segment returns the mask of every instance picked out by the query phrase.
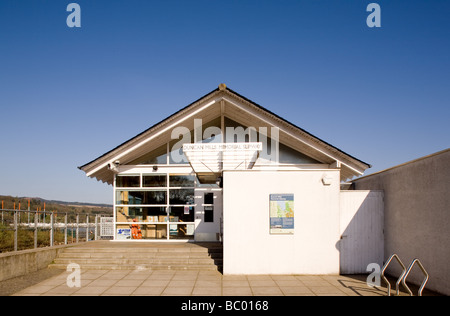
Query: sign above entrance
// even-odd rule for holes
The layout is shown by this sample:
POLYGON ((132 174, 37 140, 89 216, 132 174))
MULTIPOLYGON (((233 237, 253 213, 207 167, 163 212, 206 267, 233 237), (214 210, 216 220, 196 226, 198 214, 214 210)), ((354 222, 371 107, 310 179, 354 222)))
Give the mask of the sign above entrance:
POLYGON ((252 169, 256 161, 259 156, 259 152, 263 150, 261 142, 245 142, 243 143, 209 143, 187 144, 183 144, 183 151, 189 162, 196 173, 211 173, 218 174, 225 170, 243 170, 252 169))
POLYGON ((262 142, 254 142, 252 143, 224 143, 190 144, 183 144, 183 152, 190 151, 230 151, 234 152, 239 151, 255 151, 253 150, 262 151, 262 142))

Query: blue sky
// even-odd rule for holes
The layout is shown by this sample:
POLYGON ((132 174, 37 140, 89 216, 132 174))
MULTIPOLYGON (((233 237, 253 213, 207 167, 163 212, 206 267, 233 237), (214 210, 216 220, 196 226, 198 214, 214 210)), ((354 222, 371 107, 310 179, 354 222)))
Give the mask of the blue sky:
POLYGON ((369 1, 359 0, 297 0, 271 1, 241 0, 237 1, 193 0, 188 1, 104 0, 0 0, 0 195, 31 196, 70 201, 112 203, 113 192, 110 186, 86 177, 77 167, 96 158, 214 89, 222 82, 232 89, 350 154, 373 165, 368 174, 448 148, 450 137, 449 111, 450 80, 450 0, 410 0, 369 1), (81 28, 68 28, 66 7, 72 1, 81 6, 81 28), (366 7, 372 1, 381 6, 381 28, 368 28, 366 7))

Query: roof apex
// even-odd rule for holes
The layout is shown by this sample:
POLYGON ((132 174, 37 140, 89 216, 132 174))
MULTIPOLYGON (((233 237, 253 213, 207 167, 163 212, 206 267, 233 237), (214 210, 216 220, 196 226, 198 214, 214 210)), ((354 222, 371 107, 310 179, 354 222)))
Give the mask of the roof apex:
MULTIPOLYGON (((210 105, 222 100, 230 100, 230 96, 237 101, 239 107, 243 109, 250 109, 252 113, 256 113, 270 119, 274 126, 280 124, 309 141, 304 143, 312 144, 327 153, 327 157, 331 157, 337 161, 349 163, 356 168, 351 168, 359 174, 363 174, 359 170, 364 170, 372 166, 348 154, 315 136, 258 104, 243 96, 229 88, 224 83, 220 83, 218 87, 195 101, 184 107, 170 116, 154 125, 95 159, 77 168, 86 172, 88 176, 100 178, 94 175, 98 172, 105 173, 108 165, 117 160, 117 157, 122 155, 124 150, 129 151, 136 147, 139 147, 141 143, 145 143, 149 141, 148 139, 153 137, 154 133, 160 133, 172 125, 177 123, 186 119, 186 114, 191 113, 195 110, 200 114, 202 108, 206 108, 210 105)), ((103 182, 110 182, 110 177, 109 180, 103 182)))

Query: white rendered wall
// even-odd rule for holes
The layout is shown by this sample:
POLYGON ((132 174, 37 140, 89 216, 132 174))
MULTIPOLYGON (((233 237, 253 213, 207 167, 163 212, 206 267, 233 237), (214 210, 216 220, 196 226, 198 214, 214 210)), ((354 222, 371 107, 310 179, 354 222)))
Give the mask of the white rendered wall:
POLYGON ((340 179, 339 170, 327 170, 277 171, 268 172, 262 171, 234 171, 224 172, 223 204, 224 226, 224 274, 339 274, 339 252, 336 247, 339 240, 339 205, 340 179), (269 194, 294 194, 294 235, 271 235, 269 224, 269 194), (322 179, 325 174, 331 179, 331 185, 324 185, 322 179))

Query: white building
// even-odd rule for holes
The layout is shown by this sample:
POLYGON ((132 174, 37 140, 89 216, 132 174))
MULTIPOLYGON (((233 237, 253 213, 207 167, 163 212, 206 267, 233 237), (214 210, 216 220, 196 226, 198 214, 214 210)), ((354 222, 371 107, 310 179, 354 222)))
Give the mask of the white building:
POLYGON ((89 176, 114 186, 114 202, 115 240, 133 240, 137 237, 143 240, 169 241, 224 241, 224 273, 302 273, 319 274, 340 272, 340 242, 343 230, 340 213, 340 183, 363 173, 370 165, 325 142, 221 84, 218 88, 98 158, 80 167, 89 176), (132 224, 139 225, 140 234, 133 236, 132 224))

